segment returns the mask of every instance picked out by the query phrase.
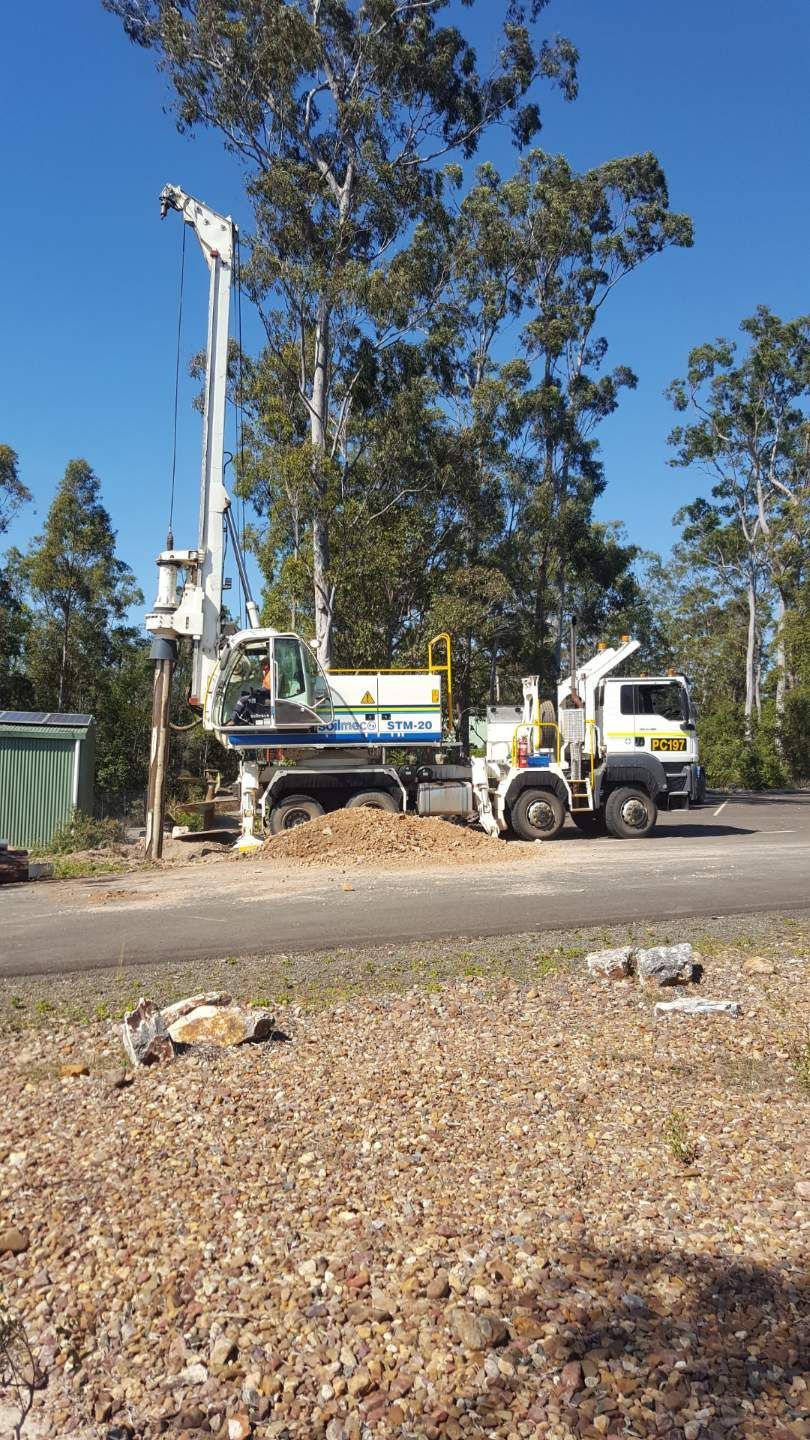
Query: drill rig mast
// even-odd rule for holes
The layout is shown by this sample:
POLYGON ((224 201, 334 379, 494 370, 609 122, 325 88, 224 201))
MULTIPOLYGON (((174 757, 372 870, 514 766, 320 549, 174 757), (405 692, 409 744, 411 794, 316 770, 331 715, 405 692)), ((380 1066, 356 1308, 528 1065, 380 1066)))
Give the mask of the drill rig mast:
POLYGON ((191 705, 202 706, 218 661, 221 635, 224 552, 228 528, 242 579, 250 626, 258 626, 259 615, 250 593, 223 477, 230 292, 237 232, 234 224, 176 186, 166 185, 160 195, 161 217, 176 209, 196 234, 209 271, 209 298, 198 538, 195 548, 176 549, 171 531, 167 538, 167 547, 158 557, 158 592, 152 613, 147 616, 146 627, 152 638, 151 657, 155 663, 152 736, 146 823, 147 857, 157 859, 161 856, 169 727, 169 707, 171 679, 177 655, 177 641, 186 637, 192 641, 191 705))

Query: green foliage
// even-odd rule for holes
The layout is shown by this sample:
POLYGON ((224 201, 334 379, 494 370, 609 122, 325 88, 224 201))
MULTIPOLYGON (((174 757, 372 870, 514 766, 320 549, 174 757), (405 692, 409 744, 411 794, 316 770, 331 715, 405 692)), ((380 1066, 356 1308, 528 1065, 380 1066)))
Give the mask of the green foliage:
POLYGON ((30 493, 19 477, 19 463, 17 453, 8 444, 0 444, 0 535, 4 534, 21 506, 31 500, 30 493))
POLYGON ((681 1110, 673 1110, 667 1117, 662 1128, 662 1136, 674 1159, 686 1168, 691 1167, 697 1158, 699 1151, 697 1145, 691 1135, 686 1115, 681 1110))
POLYGON ((810 686, 805 686, 790 690, 785 697, 785 707, 780 730, 782 745, 786 760, 789 777, 793 782, 807 782, 810 778, 810 686))
POLYGON ((49 510, 44 527, 19 564, 33 606, 35 623, 28 646, 27 669, 44 709, 92 709, 99 674, 106 665, 129 606, 143 601, 130 569, 115 555, 115 532, 100 499, 100 481, 85 460, 70 461, 49 510))
POLYGON ((42 533, 35 538, 25 555, 12 549, 0 574, 0 704, 7 708, 32 708, 92 713, 95 717, 97 736, 96 789, 106 804, 145 786, 151 701, 151 669, 146 641, 126 622, 129 607, 143 603, 130 568, 116 555, 116 536, 101 500, 99 479, 84 459, 69 463, 47 514, 42 533))
MULTIPOLYGON (((576 94, 576 51, 567 39, 538 42, 534 25, 547 0, 507 0, 495 65, 480 72, 474 49, 449 18, 450 0, 379 6, 336 0, 315 7, 307 0, 241 0, 234 5, 188 0, 180 7, 153 0, 104 0, 134 42, 153 52, 173 86, 180 129, 214 126, 248 166, 247 190, 256 216, 246 284, 262 315, 279 396, 263 408, 262 429, 278 449, 263 462, 287 504, 293 531, 272 575, 289 606, 309 608, 322 659, 330 661, 341 579, 334 528, 336 495, 359 499, 359 517, 348 506, 347 521, 356 528, 367 510, 394 506, 408 486, 392 471, 368 507, 348 421, 371 394, 376 366, 396 340, 425 326, 442 283, 427 255, 408 246, 420 222, 438 233, 449 224, 444 201, 458 174, 437 161, 471 157, 488 126, 510 121, 515 145, 525 146, 539 130, 541 115, 531 90, 537 81, 551 81, 570 99, 576 94)), ((277 524, 268 540, 276 557, 277 524)))
POLYGON ((793 1057, 793 1068, 799 1087, 805 1095, 810 1096, 810 1039, 795 1050, 793 1057))
POLYGON ((70 854, 77 851, 100 850, 112 848, 122 843, 125 838, 124 828, 121 822, 114 819, 98 819, 75 810, 71 819, 55 833, 45 851, 49 854, 70 854))
POLYGON ((697 468, 712 479, 710 497, 700 497, 675 515, 683 533, 672 560, 677 585, 671 632, 673 647, 695 680, 710 783, 776 784, 809 776, 803 692, 809 681, 810 613, 806 565, 810 538, 810 474, 807 439, 810 432, 810 316, 785 322, 761 306, 740 325, 747 347, 741 357, 727 339, 699 346, 690 353, 686 376, 671 385, 669 394, 682 420, 671 433, 675 465, 697 468))
POLYGON ((181 805, 174 808, 170 807, 173 819, 177 825, 184 826, 191 832, 198 832, 202 830, 203 826, 203 818, 201 812, 193 810, 184 809, 181 805))

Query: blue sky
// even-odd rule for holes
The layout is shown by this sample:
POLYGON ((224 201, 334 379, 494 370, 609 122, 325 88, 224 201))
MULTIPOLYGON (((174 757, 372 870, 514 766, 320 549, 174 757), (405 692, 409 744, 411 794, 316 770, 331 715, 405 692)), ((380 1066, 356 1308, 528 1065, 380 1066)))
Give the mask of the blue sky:
MULTIPOLYGON (((123 557, 132 565, 151 603, 155 555, 163 544, 167 518, 181 225, 176 215, 159 221, 157 197, 164 181, 173 181, 249 228, 238 163, 212 135, 181 137, 168 110, 169 94, 149 55, 134 48, 96 0, 40 0, 4 11, 4 121, 0 151, 4 220, 1 243, 4 275, 0 355, 0 439, 19 451, 22 477, 36 498, 13 527, 10 540, 22 546, 37 529, 68 459, 83 455, 99 473, 123 557)), ((699 478, 668 468, 666 438, 673 414, 661 391, 684 367, 690 346, 735 328, 761 302, 787 317, 808 310, 807 62, 810 51, 810 9, 805 0, 678 0, 552 0, 543 29, 569 35, 581 50, 580 98, 569 106, 541 89, 545 123, 539 143, 583 168, 622 154, 653 149, 665 167, 673 206, 694 216, 695 249, 659 256, 617 291, 604 315, 610 362, 630 364, 641 382, 600 431, 608 484, 598 515, 623 520, 633 541, 666 552, 673 541, 671 514, 699 490, 699 478)), ((183 381, 174 537, 179 545, 195 542, 200 422, 190 408, 192 382, 183 381)), ((195 245, 187 251, 185 355, 204 344, 207 276, 195 245)), ((480 0, 460 21, 489 59, 499 0, 480 0)), ((499 134, 485 141, 481 154, 507 172, 514 162, 508 138, 499 134)), ((246 314, 245 340, 259 343, 258 325, 246 314)))

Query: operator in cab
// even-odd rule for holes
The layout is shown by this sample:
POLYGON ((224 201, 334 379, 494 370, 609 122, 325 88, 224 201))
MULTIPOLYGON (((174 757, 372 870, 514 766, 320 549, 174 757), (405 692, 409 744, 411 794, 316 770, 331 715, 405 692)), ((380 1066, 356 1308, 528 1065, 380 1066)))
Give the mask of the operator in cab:
POLYGON ((268 657, 263 657, 261 661, 261 672, 262 676, 261 687, 263 690, 268 691, 272 689, 271 669, 268 657))

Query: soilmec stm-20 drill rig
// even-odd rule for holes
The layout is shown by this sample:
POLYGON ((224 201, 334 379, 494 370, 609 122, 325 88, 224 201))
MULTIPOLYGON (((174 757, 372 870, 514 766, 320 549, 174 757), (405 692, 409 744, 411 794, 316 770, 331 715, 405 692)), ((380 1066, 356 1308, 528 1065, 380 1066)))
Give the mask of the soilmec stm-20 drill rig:
POLYGON ((161 193, 161 213, 175 208, 195 231, 210 273, 209 312, 199 530, 196 547, 175 550, 172 538, 158 558, 158 596, 147 622, 156 663, 147 843, 153 853, 160 853, 169 687, 179 640, 190 641, 192 654, 191 705, 201 714, 203 726, 239 756, 240 848, 256 847, 266 833, 276 834, 330 810, 359 806, 476 819, 492 837, 511 832, 527 840, 546 840, 558 835, 568 813, 582 832, 639 838, 653 830, 658 808, 684 808, 702 798, 695 717, 685 676, 615 677, 614 673, 639 647, 629 636, 578 666, 573 640, 571 676, 559 686, 556 708, 539 700, 536 677, 524 680, 521 711, 489 710, 485 756, 453 764, 443 752, 443 710, 452 729, 452 665, 449 635, 432 640, 424 671, 324 671, 311 645, 297 635, 260 626, 223 481, 228 315, 236 231, 232 222, 171 185, 161 193), (223 568, 227 533, 244 593, 249 628, 227 635, 223 626, 223 568), (405 766, 387 762, 389 749, 422 752, 420 761, 405 766))

